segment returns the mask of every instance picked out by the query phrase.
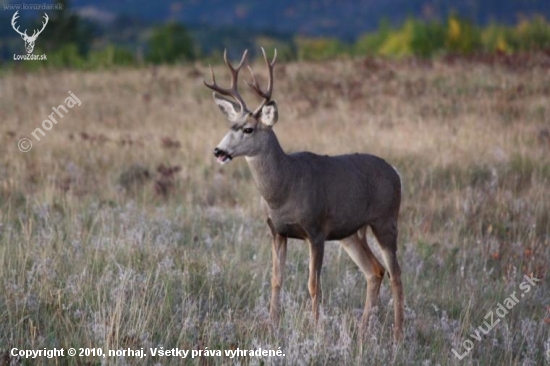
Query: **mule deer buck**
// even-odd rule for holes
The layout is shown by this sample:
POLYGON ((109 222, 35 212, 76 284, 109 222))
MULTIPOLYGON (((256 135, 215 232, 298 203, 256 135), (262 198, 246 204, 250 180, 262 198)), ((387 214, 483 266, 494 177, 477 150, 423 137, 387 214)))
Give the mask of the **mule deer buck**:
POLYGON ((402 340, 403 330, 404 299, 400 269, 396 255, 398 230, 397 223, 401 197, 401 184, 399 176, 395 169, 381 158, 366 154, 354 154, 335 156, 323 156, 308 152, 285 154, 272 128, 278 120, 278 107, 272 96, 274 80, 273 73, 277 52, 270 63, 263 48, 262 52, 269 74, 267 90, 263 91, 249 65, 252 80, 246 83, 264 100, 254 111, 250 111, 238 91, 238 75, 247 58, 247 50, 243 54, 239 64, 235 67, 229 62, 225 51, 224 60, 231 73, 231 84, 229 88, 223 88, 218 85, 211 67, 211 84, 204 80, 204 84, 213 91, 214 100, 231 124, 229 131, 214 150, 214 154, 220 164, 227 164, 235 157, 244 156, 251 170, 254 181, 262 197, 261 201, 272 236, 272 291, 270 305, 270 319, 278 326, 280 314, 279 296, 283 283, 288 237, 307 241, 310 251, 308 288, 312 300, 314 320, 318 321, 321 292, 320 280, 325 240, 340 240, 345 250, 365 275, 367 283, 366 301, 361 323, 361 335, 367 328, 370 310, 378 303, 379 291, 386 268, 389 272, 394 303, 394 340, 402 340), (366 229, 370 226, 380 246, 385 269, 368 246, 366 229))

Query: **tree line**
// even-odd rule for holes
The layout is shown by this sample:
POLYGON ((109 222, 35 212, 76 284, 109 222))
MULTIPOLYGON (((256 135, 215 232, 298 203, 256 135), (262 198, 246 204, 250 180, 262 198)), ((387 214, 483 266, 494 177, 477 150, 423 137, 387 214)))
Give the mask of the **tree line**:
MULTIPOLYGON (((486 26, 479 26, 452 13, 445 21, 426 21, 410 17, 399 26, 393 26, 387 21, 382 21, 376 30, 362 35, 353 42, 345 42, 335 38, 313 38, 262 34, 251 37, 248 32, 237 32, 225 35, 225 40, 231 39, 230 48, 265 46, 278 48, 280 59, 287 61, 298 60, 323 60, 341 57, 376 56, 395 58, 414 56, 428 58, 449 54, 466 55, 477 53, 506 53, 527 52, 550 49, 550 23, 542 16, 522 20, 512 26, 493 23, 486 26)), ((15 62, 6 57, 6 46, 0 42, 0 57, 8 60, 0 62, 8 67, 39 68, 63 68, 90 69, 158 64, 184 63, 199 60, 220 62, 220 50, 206 51, 204 44, 221 37, 194 37, 193 32, 180 23, 172 22, 144 28, 142 24, 134 24, 132 20, 122 18, 112 27, 124 27, 136 30, 147 29, 146 36, 139 34, 126 37, 103 30, 90 21, 80 17, 70 10, 68 0, 62 0, 64 10, 54 12, 50 17, 48 31, 41 34, 35 53, 47 53, 47 62, 15 62)), ((19 39, 12 41, 13 47, 21 47, 19 39)), ((209 46, 222 49, 222 45, 209 46)))
POLYGON ((399 57, 414 56, 428 58, 449 54, 460 55, 468 55, 476 53, 511 53, 537 51, 550 49, 550 23, 542 16, 521 20, 514 26, 509 26, 493 23, 483 27, 475 25, 471 22, 456 15, 450 15, 444 22, 438 21, 425 21, 412 18, 407 19, 400 27, 393 27, 383 20, 376 31, 367 33, 358 38, 354 43, 347 44, 335 39, 326 38, 308 39, 299 40, 298 59, 325 59, 345 55, 399 57))

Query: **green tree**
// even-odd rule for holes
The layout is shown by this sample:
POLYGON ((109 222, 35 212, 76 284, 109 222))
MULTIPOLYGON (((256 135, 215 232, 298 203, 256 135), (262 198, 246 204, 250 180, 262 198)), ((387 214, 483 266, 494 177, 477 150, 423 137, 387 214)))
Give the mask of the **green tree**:
POLYGON ((446 48, 448 52, 463 54, 470 54, 480 49, 481 45, 481 35, 479 29, 469 21, 461 19, 455 15, 451 15, 448 19, 447 26, 447 31, 446 48))
POLYGON ((523 20, 518 24, 516 32, 521 49, 526 50, 537 50, 550 49, 550 24, 541 16, 536 16, 531 21, 523 20))
POLYGON ((382 46, 390 35, 392 31, 390 23, 387 19, 383 19, 380 23, 376 32, 372 32, 364 34, 358 38, 354 45, 354 53, 358 55, 375 55, 379 53, 382 46))
POLYGON ((155 29, 149 41, 148 48, 147 61, 157 64, 164 63, 174 63, 180 61, 187 61, 196 59, 196 54, 193 41, 184 26, 178 23, 171 22, 155 29))
POLYGON ((81 57, 87 55, 92 42, 95 30, 95 26, 91 23, 84 20, 71 10, 70 0, 60 0, 61 10, 52 11, 49 20, 46 31, 41 34, 40 39, 40 43, 46 51, 51 52, 62 50, 66 50, 68 45, 75 45, 78 53, 81 57))
POLYGON ((425 58, 434 56, 439 52, 443 51, 445 44, 445 28, 438 22, 433 21, 429 22, 414 21, 412 27, 411 48, 414 54, 425 58))
POLYGON ((515 52, 519 49, 520 43, 517 33, 514 28, 498 24, 493 22, 483 29, 481 35, 481 39, 484 51, 489 52, 496 52, 494 51, 509 53, 515 52))

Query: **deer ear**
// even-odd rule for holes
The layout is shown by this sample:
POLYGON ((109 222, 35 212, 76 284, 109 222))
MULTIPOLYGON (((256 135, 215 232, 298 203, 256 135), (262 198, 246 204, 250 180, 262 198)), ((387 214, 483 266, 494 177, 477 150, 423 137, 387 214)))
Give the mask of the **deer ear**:
POLYGON ((227 99, 223 97, 214 91, 213 95, 214 101, 230 122, 237 122, 241 119, 242 115, 242 111, 240 111, 240 105, 232 100, 227 99))
POLYGON ((270 101, 262 108, 260 116, 260 121, 264 124, 271 127, 275 125, 278 119, 278 110, 277 103, 274 101, 270 101))

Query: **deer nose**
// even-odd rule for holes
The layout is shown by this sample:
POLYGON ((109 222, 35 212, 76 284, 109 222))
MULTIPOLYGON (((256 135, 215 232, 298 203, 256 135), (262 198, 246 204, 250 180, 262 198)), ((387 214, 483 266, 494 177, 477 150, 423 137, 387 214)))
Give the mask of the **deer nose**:
POLYGON ((216 147, 214 150, 214 156, 217 157, 224 152, 220 149, 216 147))

